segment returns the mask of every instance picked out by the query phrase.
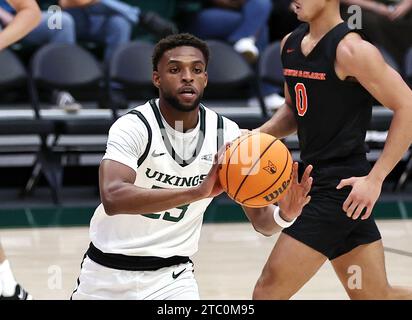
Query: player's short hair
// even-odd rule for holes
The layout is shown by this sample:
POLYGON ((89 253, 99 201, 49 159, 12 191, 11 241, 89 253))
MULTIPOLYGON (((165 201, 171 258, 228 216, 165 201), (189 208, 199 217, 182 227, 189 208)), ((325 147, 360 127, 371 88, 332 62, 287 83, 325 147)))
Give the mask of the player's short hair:
POLYGON ((207 68, 210 54, 208 46, 205 42, 191 34, 187 33, 179 33, 181 34, 176 34, 168 36, 160 40, 156 45, 153 52, 152 58, 152 62, 153 72, 158 70, 157 66, 164 53, 169 50, 177 47, 186 46, 194 47, 200 50, 204 57, 207 68))

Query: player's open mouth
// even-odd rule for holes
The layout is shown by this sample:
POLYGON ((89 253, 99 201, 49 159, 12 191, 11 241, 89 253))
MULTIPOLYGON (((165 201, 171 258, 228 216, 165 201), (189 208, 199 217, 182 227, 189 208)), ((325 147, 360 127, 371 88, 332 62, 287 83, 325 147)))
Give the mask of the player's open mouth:
POLYGON ((179 94, 184 97, 187 98, 191 98, 195 96, 196 95, 196 91, 193 87, 187 86, 185 87, 184 87, 179 90, 179 94))

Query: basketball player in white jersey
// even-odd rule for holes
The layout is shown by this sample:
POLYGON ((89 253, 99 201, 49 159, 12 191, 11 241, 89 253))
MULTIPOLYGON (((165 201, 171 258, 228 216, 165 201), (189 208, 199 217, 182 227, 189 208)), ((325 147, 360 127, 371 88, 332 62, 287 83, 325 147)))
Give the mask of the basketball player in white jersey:
MULTIPOLYGON (((100 167, 100 191, 102 203, 96 210, 91 221, 90 232, 91 243, 83 261, 77 286, 72 295, 72 299, 199 299, 198 289, 189 257, 196 252, 204 213, 212 198, 222 192, 217 176, 218 164, 217 150, 224 151, 224 144, 231 141, 240 135, 240 130, 234 122, 220 116, 199 103, 207 82, 207 68, 209 53, 206 43, 188 34, 170 35, 155 46, 153 57, 153 83, 159 90, 159 99, 154 99, 136 108, 116 121, 110 130, 106 152, 100 167)), ((299 215, 303 207, 309 200, 308 193, 311 185, 310 170, 306 172, 300 184, 297 180, 295 166, 294 171, 295 179, 289 192, 281 204, 281 211, 276 210, 276 219, 281 225, 283 220, 292 220, 299 215)), ((274 207, 262 209, 245 209, 251 221, 265 222, 267 230, 282 229, 274 220, 274 207)))
MULTIPOLYGON (((13 17, 0 7, 0 51, 21 39, 37 26, 41 18, 41 13, 37 3, 33 0, 6 0, 16 12, 16 15, 13 17), (1 25, 5 22, 7 22, 7 26, 2 30, 1 25)), ((0 300, 24 300, 31 299, 31 296, 16 282, 11 269, 10 264, 0 242, 0 300)))

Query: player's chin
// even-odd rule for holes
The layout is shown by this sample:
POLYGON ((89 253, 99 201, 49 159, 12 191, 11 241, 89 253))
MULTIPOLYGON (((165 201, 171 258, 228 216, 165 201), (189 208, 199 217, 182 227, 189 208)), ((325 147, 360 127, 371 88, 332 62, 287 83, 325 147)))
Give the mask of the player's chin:
POLYGON ((191 96, 185 95, 179 95, 178 98, 179 103, 182 107, 186 109, 191 110, 197 105, 199 101, 198 96, 197 94, 192 94, 191 96))
POLYGON ((297 15, 297 19, 302 22, 310 22, 310 18, 302 13, 298 13, 297 15))
POLYGON ((295 13, 298 20, 302 22, 310 22, 311 18, 310 15, 306 14, 308 13, 301 9, 297 10, 295 10, 295 13))

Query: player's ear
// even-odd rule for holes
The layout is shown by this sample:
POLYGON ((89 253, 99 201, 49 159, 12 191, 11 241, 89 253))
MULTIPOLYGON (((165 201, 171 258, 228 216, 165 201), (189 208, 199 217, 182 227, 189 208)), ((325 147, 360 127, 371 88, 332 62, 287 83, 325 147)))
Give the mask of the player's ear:
POLYGON ((204 85, 206 88, 208 81, 208 74, 206 70, 205 73, 205 81, 204 85))
POLYGON ((158 88, 160 87, 160 76, 158 71, 153 71, 152 76, 152 82, 155 87, 158 88))

